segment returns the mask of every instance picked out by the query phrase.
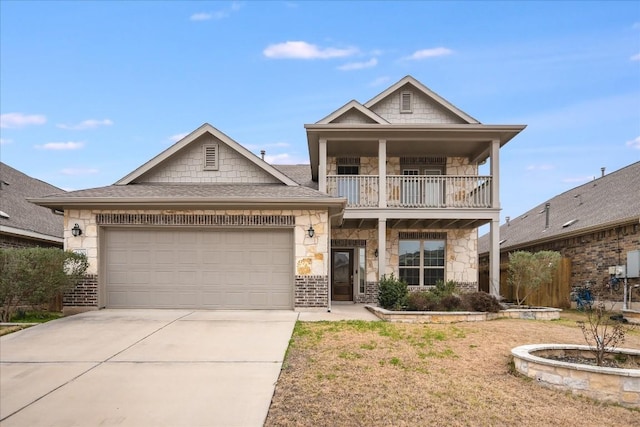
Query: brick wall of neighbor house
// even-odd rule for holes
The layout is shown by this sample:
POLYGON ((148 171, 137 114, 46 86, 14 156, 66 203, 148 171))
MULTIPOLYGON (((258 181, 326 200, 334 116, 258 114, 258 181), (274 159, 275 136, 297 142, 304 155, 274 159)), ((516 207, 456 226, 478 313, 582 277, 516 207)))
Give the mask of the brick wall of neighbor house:
POLYGON ((421 95, 417 90, 411 90, 413 93, 413 108, 412 113, 400 113, 400 93, 405 89, 401 88, 400 89, 380 102, 372 108, 374 112, 394 124, 401 123, 433 123, 444 124, 449 123, 453 124, 458 123, 462 123, 462 121, 451 113, 436 105, 436 103, 430 100, 425 96, 421 95))
POLYGON ((37 240, 23 238, 11 235, 6 235, 2 234, 0 237, 0 248, 12 248, 19 249, 17 248, 38 247, 42 247, 46 248, 50 247, 54 247, 62 249, 63 245, 62 243, 49 242, 37 240))
POLYGON ((141 177, 140 182, 159 182, 163 183, 194 182, 211 183, 215 182, 232 183, 278 183, 279 181, 224 144, 210 135, 203 135, 189 147, 174 156, 168 165, 156 171, 151 171, 141 177), (215 171, 203 171, 203 143, 213 143, 218 144, 219 150, 218 155, 219 169, 215 171))
POLYGON ((295 307, 326 307, 328 303, 328 275, 295 275, 295 307))
MULTIPOLYGON (((571 285, 579 285, 589 281, 600 283, 609 276, 608 267, 618 265, 625 265, 628 251, 640 250, 640 224, 634 224, 628 225, 582 235, 565 239, 561 239, 540 245, 519 249, 529 251, 552 250, 560 252, 563 257, 571 258, 571 285)), ((501 253, 501 263, 508 264, 508 253, 501 253)), ((629 279, 629 284, 640 284, 640 279, 629 279)), ((481 262, 488 263, 488 256, 483 256, 481 262)))
POLYGON ((85 276, 83 280, 78 283, 73 290, 65 293, 63 297, 63 305, 69 307, 98 307, 98 276, 94 274, 90 274, 85 276))

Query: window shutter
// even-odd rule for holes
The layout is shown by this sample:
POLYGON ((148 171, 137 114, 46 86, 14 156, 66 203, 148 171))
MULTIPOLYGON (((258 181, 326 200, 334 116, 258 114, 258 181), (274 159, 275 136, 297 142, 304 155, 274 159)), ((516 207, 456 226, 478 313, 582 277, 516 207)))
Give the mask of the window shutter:
POLYGON ((203 152, 204 162, 204 170, 218 170, 218 144, 212 144, 210 145, 203 145, 204 154, 203 152))
POLYGON ((401 92, 400 97, 400 112, 403 113, 411 113, 412 111, 412 92, 401 92))

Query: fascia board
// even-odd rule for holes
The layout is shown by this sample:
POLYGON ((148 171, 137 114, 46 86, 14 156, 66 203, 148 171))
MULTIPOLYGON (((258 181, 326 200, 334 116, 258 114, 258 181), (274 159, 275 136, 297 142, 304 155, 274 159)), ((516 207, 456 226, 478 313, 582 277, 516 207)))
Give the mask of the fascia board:
POLYGON ((5 233, 13 235, 35 239, 44 241, 48 241, 58 243, 64 243, 64 239, 57 237, 44 234, 32 231, 20 229, 13 227, 6 226, 0 225, 0 233, 5 233))

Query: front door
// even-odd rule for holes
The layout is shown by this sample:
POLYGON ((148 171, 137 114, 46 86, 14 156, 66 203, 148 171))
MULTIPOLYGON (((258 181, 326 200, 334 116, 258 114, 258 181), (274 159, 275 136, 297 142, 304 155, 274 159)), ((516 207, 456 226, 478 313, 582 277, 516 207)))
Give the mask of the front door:
POLYGON ((332 262, 331 266, 332 272, 332 300, 339 301, 353 301, 353 249, 332 249, 332 262))

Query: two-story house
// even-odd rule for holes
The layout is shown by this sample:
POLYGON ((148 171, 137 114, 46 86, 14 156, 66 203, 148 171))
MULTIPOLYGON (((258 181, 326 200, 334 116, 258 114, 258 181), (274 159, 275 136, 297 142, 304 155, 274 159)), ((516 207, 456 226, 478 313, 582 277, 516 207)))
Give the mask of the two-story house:
POLYGON ((64 299, 67 305, 95 307, 274 308, 331 307, 332 301, 376 302, 379 277, 394 274, 416 287, 433 285, 439 280, 453 280, 472 290, 478 287, 477 227, 491 224, 491 293, 499 293, 499 149, 524 129, 524 125, 485 125, 460 110, 409 75, 364 104, 353 100, 316 123, 305 125, 311 165, 272 166, 207 123, 111 186, 72 192, 34 200, 44 206, 65 210, 65 248, 86 252, 91 264, 88 279, 64 299), (479 175, 479 165, 489 161, 489 175, 479 175))

